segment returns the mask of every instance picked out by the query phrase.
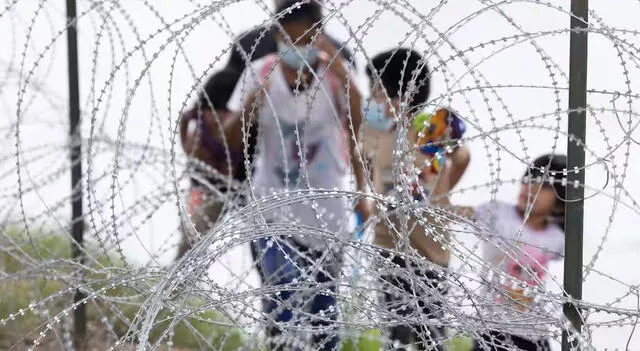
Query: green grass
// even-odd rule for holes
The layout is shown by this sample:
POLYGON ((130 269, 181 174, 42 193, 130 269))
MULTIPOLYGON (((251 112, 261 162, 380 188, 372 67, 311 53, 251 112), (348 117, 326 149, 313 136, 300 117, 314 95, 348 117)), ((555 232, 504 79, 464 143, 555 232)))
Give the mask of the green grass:
MULTIPOLYGON (((342 351, 378 351, 381 347, 380 339, 381 333, 379 330, 374 330, 367 332, 356 341, 348 340, 343 346, 342 351)), ((444 346, 447 351, 468 351, 472 349, 472 339, 465 336, 459 336, 447 341, 444 346)))
POLYGON ((342 347, 342 351, 378 351, 381 345, 380 340, 380 336, 381 334, 379 330, 372 330, 367 332, 366 332, 356 340, 350 339, 345 341, 342 347))
MULTIPOLYGON (((11 277, 0 279, 0 320, 8 318, 12 314, 18 314, 16 318, 0 328, 0 348, 8 347, 19 340, 16 336, 24 336, 30 340, 35 339, 49 319, 61 312, 70 305, 74 292, 61 277, 72 275, 72 266, 66 262, 71 255, 69 240, 59 235, 32 234, 29 238, 25 233, 15 230, 6 230, 0 234, 0 274, 11 277), (31 303, 36 304, 46 299, 47 303, 38 305, 35 310, 48 310, 49 316, 35 315, 29 307, 31 303), (29 271, 37 272, 29 277, 29 271), (17 313, 21 310, 26 312, 22 315, 17 313)), ((172 341, 174 346, 180 348, 202 349, 204 338, 216 349, 225 350, 237 350, 244 342, 242 330, 221 325, 224 320, 217 311, 204 311, 200 314, 183 319, 173 327, 172 341)), ((138 292, 128 285, 122 284, 109 289, 104 294, 113 301, 117 298, 134 298, 126 304, 96 299, 87 304, 87 317, 90 324, 101 325, 100 319, 105 316, 98 313, 98 306, 113 322, 113 329, 122 337, 127 331, 130 325, 125 320, 133 321, 144 299, 138 292), (121 313, 125 318, 117 318, 115 311, 121 313)), ((174 315, 163 309, 156 318, 157 323, 151 334, 151 341, 155 342, 167 329, 174 315)), ((123 262, 108 256, 93 246, 86 249, 93 258, 99 257, 98 263, 102 268, 107 267, 119 269, 124 267, 123 262)), ((106 285, 106 272, 99 269, 100 273, 87 273, 86 281, 90 282, 90 290, 98 291, 106 285)), ((186 302, 191 306, 198 306, 198 301, 194 300, 186 302)))
MULTIPOLYGON (((14 335, 22 335, 34 340, 49 319, 70 305, 73 294, 63 279, 58 278, 72 273, 70 264, 64 262, 71 256, 69 240, 61 236, 40 234, 28 238, 23 232, 5 230, 3 235, 0 231, 0 274, 6 273, 8 277, 21 277, 17 279, 0 278, 0 320, 23 309, 28 312, 0 327, 0 349, 10 347, 17 341, 14 335), (30 304, 42 301, 46 298, 50 298, 44 306, 49 312, 49 316, 34 315, 29 308, 30 304), (38 273, 30 277, 21 275, 28 274, 30 270, 38 273), (44 275, 45 268, 50 269, 52 273, 44 275), (68 293, 59 294, 62 290, 68 293)), ((241 329, 221 325, 227 322, 217 311, 206 310, 196 315, 192 315, 173 326, 171 340, 174 347, 186 349, 216 349, 226 351, 237 350, 247 343, 247 338, 241 329)), ((87 305, 87 314, 89 322, 98 325, 103 315, 98 313, 98 307, 112 318, 113 328, 119 336, 124 336, 129 328, 129 323, 134 320, 144 299, 133 287, 126 285, 119 285, 107 290, 105 295, 111 298, 135 298, 129 304, 95 300, 87 305), (115 310, 119 311, 126 318, 116 318, 115 310)), ((372 330, 363 333, 359 338, 345 340, 341 351, 378 351, 381 347, 379 330, 372 330)), ((156 318, 156 324, 151 334, 151 341, 155 343, 168 329, 174 314, 162 309, 156 318)), ((124 269, 124 264, 94 247, 86 248, 92 256, 98 258, 98 265, 115 269, 124 269)), ((446 342, 447 351, 467 351, 471 349, 471 340, 465 337, 458 337, 446 342)), ((88 274, 86 280, 91 283, 91 289, 95 291, 104 287, 105 270, 98 270, 101 272, 88 274)), ((194 299, 186 302, 191 307, 200 306, 201 302, 194 299)))
POLYGON ((458 336, 446 342, 445 345, 447 351, 468 351, 472 349, 473 345, 473 341, 471 338, 464 336, 458 336))

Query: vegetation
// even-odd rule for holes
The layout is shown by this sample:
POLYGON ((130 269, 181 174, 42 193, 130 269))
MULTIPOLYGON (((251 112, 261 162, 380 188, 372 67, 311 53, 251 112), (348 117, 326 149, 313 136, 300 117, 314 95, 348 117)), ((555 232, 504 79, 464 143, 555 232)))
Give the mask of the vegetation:
MULTIPOLYGON (((6 231, 0 237, 0 349, 9 348, 18 344, 31 343, 44 331, 46 336, 41 345, 56 334, 46 330, 48 322, 71 305, 75 291, 67 284, 74 273, 74 267, 69 260, 70 248, 68 240, 58 235, 38 235, 29 237, 18 231, 6 231), (6 324, 1 324, 4 319, 6 324)), ((100 297, 87 304, 88 325, 91 331, 91 343, 98 348, 111 345, 116 341, 106 325, 111 325, 118 338, 125 336, 131 323, 135 319, 146 296, 132 285, 125 283, 107 287, 107 271, 102 269, 88 274, 86 281, 90 283, 89 291, 101 291, 100 297)), ((247 350, 242 346, 248 343, 242 330, 233 327, 216 311, 205 311, 181 320, 169 330, 174 314, 165 309, 158 314, 150 341, 156 343, 164 334, 163 344, 171 343, 175 349, 194 349, 247 350)), ((380 349, 380 331, 372 330, 355 339, 347 340, 343 347, 343 351, 371 351, 380 349)), ((118 270, 123 268, 122 264, 107 256, 95 247, 89 247, 88 250, 101 266, 118 270)), ((461 351, 471 349, 467 338, 458 338, 448 342, 448 350, 461 351)), ((194 299, 186 304, 192 307, 199 305, 200 301, 194 299)), ((50 327, 60 329, 59 323, 50 327)), ((152 286, 153 281, 145 281, 152 286)))

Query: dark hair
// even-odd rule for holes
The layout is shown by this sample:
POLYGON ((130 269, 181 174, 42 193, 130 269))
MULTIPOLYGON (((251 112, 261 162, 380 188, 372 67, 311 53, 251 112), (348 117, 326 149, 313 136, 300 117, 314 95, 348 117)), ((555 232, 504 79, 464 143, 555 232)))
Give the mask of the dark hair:
POLYGON ((312 23, 320 22, 323 18, 322 5, 316 0, 285 0, 276 3, 276 12, 279 16, 278 22, 282 25, 294 22, 303 21, 308 21, 312 23))
POLYGON ((199 103, 201 109, 227 110, 227 104, 242 73, 232 67, 227 67, 209 76, 205 84, 204 90, 199 93, 199 103))
POLYGON ((566 179, 567 157, 563 155, 547 154, 536 158, 531 166, 526 170, 524 177, 530 177, 531 182, 536 183, 541 183, 547 185, 552 186, 556 195, 556 201, 555 208, 553 212, 553 221, 564 230, 565 224, 565 217, 564 204, 566 185, 566 179))
POLYGON ((430 94, 430 85, 429 70, 423 56, 414 50, 405 48, 400 48, 384 52, 377 55, 371 59, 371 63, 367 66, 366 71, 369 79, 377 81, 376 75, 380 76, 381 85, 386 91, 390 98, 403 98, 403 94, 413 85, 413 90, 410 95, 406 96, 408 105, 413 108, 424 104, 427 100, 430 94))

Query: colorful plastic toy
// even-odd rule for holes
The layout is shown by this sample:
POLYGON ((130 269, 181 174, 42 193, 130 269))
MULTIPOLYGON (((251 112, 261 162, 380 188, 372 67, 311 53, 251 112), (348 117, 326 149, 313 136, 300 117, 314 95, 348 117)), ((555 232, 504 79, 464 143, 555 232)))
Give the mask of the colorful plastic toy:
POLYGON ((462 138, 466 130, 465 122, 453 112, 445 108, 437 110, 434 114, 421 113, 414 119, 413 126, 418 135, 418 145, 420 151, 431 159, 431 171, 437 173, 445 160, 445 148, 448 146, 456 147, 458 139, 462 138))

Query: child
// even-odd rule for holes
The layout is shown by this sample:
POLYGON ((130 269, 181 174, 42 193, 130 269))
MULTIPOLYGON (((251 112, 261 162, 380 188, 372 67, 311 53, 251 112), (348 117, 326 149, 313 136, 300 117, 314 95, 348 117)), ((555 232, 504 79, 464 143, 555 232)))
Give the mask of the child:
MULTIPOLYGON (((207 167, 216 168, 221 162, 220 154, 225 146, 212 136, 219 132, 219 123, 223 122, 229 114, 227 104, 241 73, 231 68, 226 68, 215 73, 208 79, 202 92, 200 92, 196 104, 184 113, 180 121, 180 137, 183 149, 186 155, 195 159, 190 188, 187 201, 189 218, 191 223, 182 223, 182 237, 176 260, 180 259, 192 246, 197 237, 210 229, 220 216, 224 203, 221 195, 227 193, 227 179, 213 177, 211 173, 207 171, 207 167), (211 191, 214 186, 217 191, 211 191)), ((246 179, 246 171, 242 163, 232 179, 237 183, 243 183, 246 179)), ((248 157, 252 157, 254 149, 250 147, 248 157)))
MULTIPOLYGON (((395 177, 393 166, 406 157, 394 152, 399 138, 408 138, 408 148, 414 148, 420 131, 409 128, 407 137, 401 136, 394 118, 398 115, 406 120, 409 126, 429 97, 429 72, 424 58, 414 50, 400 48, 381 53, 373 57, 367 71, 371 86, 372 100, 365 108, 366 129, 365 150, 373 156, 374 176, 377 192, 387 194, 402 186, 404 181, 395 177)), ((447 268, 449 261, 449 252, 433 238, 446 238, 448 234, 445 230, 435 231, 431 228, 443 227, 428 215, 412 216, 403 228, 403 218, 415 212, 401 212, 390 217, 388 223, 382 215, 381 221, 375 228, 374 244, 385 249, 381 254, 400 269, 400 274, 385 274, 382 278, 385 304, 387 309, 403 318, 417 313, 428 319, 435 320, 442 318, 441 305, 437 297, 433 297, 434 290, 441 294, 445 293, 443 278, 438 272, 443 269, 433 269, 423 263, 423 259, 442 268, 447 268), (410 249, 401 244, 403 233, 409 233, 410 249), (419 312, 406 301, 410 296, 418 300, 419 312), (434 224, 429 227, 416 223, 419 219, 434 224), (410 263, 413 251, 417 251, 420 258, 410 263), (421 284, 430 287, 429 291, 415 288, 421 284), (407 277, 413 274, 422 284, 407 277), (433 302, 429 304, 425 301, 430 295, 433 302), (397 295, 392 292, 400 290, 397 295)), ((430 192, 435 196, 444 194, 458 182, 469 162, 469 153, 464 145, 449 154, 450 166, 438 176, 431 174, 430 168, 425 167, 425 157, 416 152, 411 152, 408 158, 415 158, 408 168, 414 167, 420 171, 420 177, 407 181, 414 184, 405 184, 413 188, 409 196, 411 200, 425 200, 430 192)), ((390 340, 401 343, 398 350, 406 350, 412 339, 419 350, 442 349, 444 328, 440 326, 427 326, 428 322, 394 326, 388 331, 390 340)))
POLYGON ((494 329, 483 335, 481 340, 475 341, 474 350, 507 350, 515 346, 519 350, 551 350, 547 338, 530 335, 531 330, 544 327, 545 322, 537 321, 532 308, 534 304, 531 291, 541 286, 549 260, 560 259, 564 251, 564 202, 565 186, 562 181, 566 178, 566 157, 559 155, 543 155, 535 160, 524 176, 516 205, 499 202, 491 202, 475 208, 457 207, 462 215, 476 219, 492 235, 484 243, 483 260, 488 266, 483 274, 488 280, 488 301, 496 301, 498 308, 489 308, 485 309, 488 314, 484 320, 497 321, 508 325, 512 322, 527 321, 527 328, 509 330, 505 332, 494 329), (506 281, 500 282, 500 275, 510 277, 506 281))
MULTIPOLYGON (((279 22, 284 32, 277 32, 278 55, 269 55, 252 63, 244 72, 227 106, 235 115, 225 123, 225 137, 233 151, 242 149, 245 125, 259 124, 261 132, 252 180, 253 194, 259 198, 301 189, 352 190, 349 167, 355 176, 358 190, 363 191, 365 184, 363 166, 355 149, 358 141, 350 137, 350 124, 355 132, 360 128, 361 114, 361 94, 353 83, 348 84, 349 75, 336 49, 320 31, 322 18, 322 7, 315 1, 302 2, 291 0, 278 7, 279 22)), ((295 235, 286 237, 275 231, 274 237, 263 237, 255 242, 259 252, 264 284, 280 288, 264 302, 265 312, 272 321, 267 328, 272 350, 297 350, 295 343, 305 340, 289 340, 303 336, 299 331, 282 330, 285 323, 295 327, 302 317, 309 318, 314 329, 313 338, 314 350, 335 350, 339 348, 338 327, 335 322, 338 317, 335 282, 341 270, 341 242, 329 240, 313 235, 295 235), (296 284, 304 284, 312 279, 312 284, 322 284, 322 295, 318 287, 312 287, 313 293, 305 293, 310 287, 295 290, 296 284)), ((320 229, 337 235, 348 241, 353 212, 345 198, 334 197, 290 204, 276 210, 264 210, 260 212, 267 222, 291 230, 302 231, 301 226, 320 229)), ((360 198, 355 209, 367 220, 372 210, 372 202, 360 198)))
MULTIPOLYGON (((231 53, 227 66, 242 71, 246 68, 247 62, 255 61, 268 55, 278 52, 277 40, 276 37, 278 30, 276 26, 269 26, 265 25, 253 29, 240 35, 239 36, 231 53)), ((341 46, 338 40, 327 34, 327 37, 333 45, 340 48, 340 53, 343 57, 345 61, 355 67, 355 62, 353 61, 352 54, 348 48, 341 46)), ((274 0, 276 8, 282 8, 287 5, 287 0, 274 0)))

